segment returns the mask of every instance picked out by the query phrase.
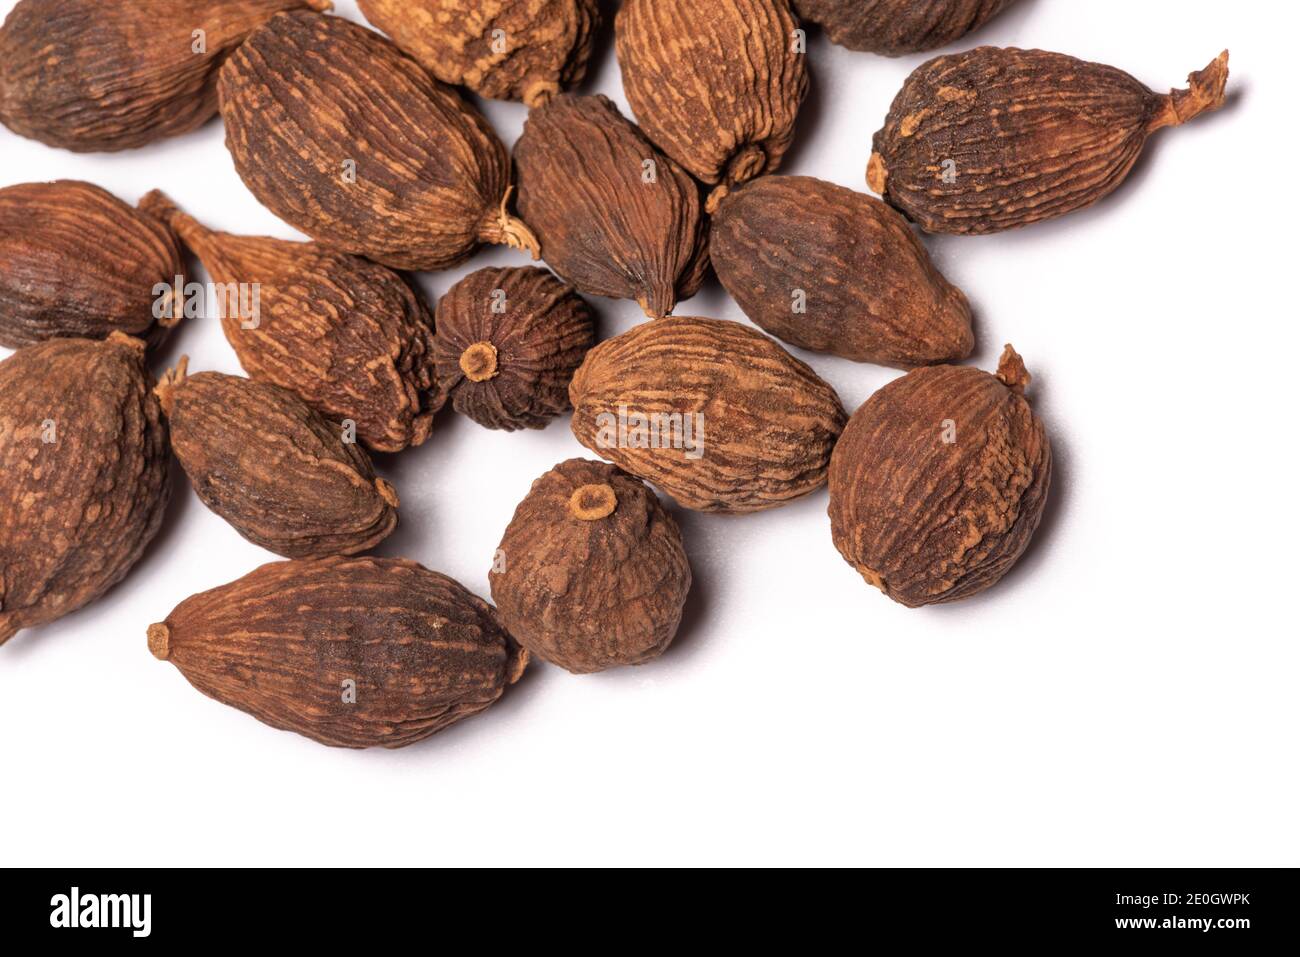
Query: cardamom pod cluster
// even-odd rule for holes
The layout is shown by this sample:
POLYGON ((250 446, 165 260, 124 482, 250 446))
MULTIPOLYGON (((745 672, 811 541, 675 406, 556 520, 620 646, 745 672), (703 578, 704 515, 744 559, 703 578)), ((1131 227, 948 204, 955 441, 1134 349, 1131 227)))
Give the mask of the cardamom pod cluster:
POLYGON ((167 431, 146 367, 144 343, 114 331, 106 341, 60 338, 25 347, 0 363, 0 605, 0 645, 22 629, 49 623, 99 598, 129 572, 159 530, 169 497, 167 431))
POLYGON ((616 19, 616 46, 628 102, 640 126, 654 143, 700 181, 717 187, 710 195, 707 207, 710 213, 729 188, 777 169, 793 138, 796 117, 809 87, 805 52, 797 37, 797 24, 787 0, 624 0, 616 19))
POLYGON ((536 241, 526 226, 506 211, 510 187, 510 156, 483 116, 454 90, 435 80, 382 36, 344 19, 307 12, 278 15, 251 36, 222 67, 219 82, 221 110, 235 167, 252 193, 275 214, 315 240, 400 270, 440 270, 460 264, 483 243, 503 244, 537 253, 536 241))
POLYGON ((373 451, 395 452, 426 441, 433 417, 445 402, 435 383, 433 315, 419 290, 403 276, 366 259, 328 249, 325 245, 237 235, 210 230, 180 210, 163 194, 154 190, 141 201, 141 208, 166 222, 201 261, 225 297, 218 303, 223 331, 249 376, 288 389, 327 418, 354 423, 358 437, 373 451))
POLYGON ((938 366, 914 370, 875 393, 851 418, 831 460, 829 511, 834 542, 843 556, 868 582, 899 603, 915 607, 967 598, 997 583, 1022 555, 1040 521, 1050 488, 1052 458, 1045 428, 1022 395, 1030 378, 1019 355, 1007 345, 995 376, 970 367, 938 366))
POLYGON ((884 127, 876 134, 867 176, 870 187, 930 233, 985 234, 1025 226, 1090 206, 1110 194, 1125 180, 1149 136, 1163 127, 1180 125, 1223 105, 1229 71, 1226 51, 1204 70, 1190 75, 1188 88, 1160 96, 1122 70, 1046 51, 981 47, 962 54, 937 57, 914 70, 893 102, 884 127))
POLYGON ((390 484, 376 477, 369 456, 354 443, 345 442, 342 427, 322 417, 290 392, 273 385, 211 371, 188 376, 186 358, 164 378, 155 390, 169 423, 172 448, 203 503, 253 543, 288 558, 307 558, 363 552, 383 541, 397 526, 398 497, 390 484))
POLYGON ((53 182, 20 184, 0 189, 0 345, 13 348, 57 337, 106 339, 114 330, 155 343, 183 318, 183 301, 172 292, 184 271, 180 249, 170 231, 156 219, 140 213, 99 187, 86 182, 62 180, 53 182))
POLYGON ((679 301, 695 295, 708 273, 707 220, 702 211, 698 186, 686 171, 660 152, 603 96, 564 95, 531 112, 514 152, 519 184, 519 209, 540 240, 547 264, 584 294, 635 300, 650 317, 667 316, 679 301))
POLYGON ((251 32, 279 11, 298 9, 327 10, 333 4, 324 0, 18 0, 0 31, 0 122, 18 134, 57 147, 80 152, 113 151, 135 148, 198 128, 217 113, 214 74, 251 32))
POLYGON ((1009 5, 1014 0, 792 0, 800 17, 823 28, 832 42, 850 49, 894 56, 928 51, 951 44, 982 25, 1009 5))
POLYGON ((824 485, 832 451, 847 418, 835 391, 805 364, 764 335, 740 323, 705 318, 671 317, 643 324, 595 346, 579 368, 570 387, 573 433, 586 448, 669 494, 684 507, 705 511, 746 513, 784 505, 824 485))
POLYGON ((509 633, 531 653, 577 674, 588 674, 617 666, 642 664, 664 653, 676 634, 692 578, 678 526, 646 485, 612 465, 574 458, 560 464, 534 482, 530 492, 517 509, 498 550, 498 564, 490 575, 492 594, 509 633))
POLYGON ((453 580, 408 560, 337 557, 266 564, 237 581, 188 598, 148 631, 148 646, 156 658, 171 662, 197 690, 278 729, 292 731, 329 746, 397 748, 412 744, 489 707, 521 676, 529 658, 502 629, 497 611, 453 580))
POLYGON ((558 92, 583 80, 601 16, 595 0, 358 0, 364 17, 445 84, 464 86, 487 98, 521 101, 531 107, 545 103, 558 92))
POLYGON ((970 307, 964 294, 941 276, 918 238, 901 216, 877 199, 814 178, 798 176, 768 176, 745 185, 724 200, 711 225, 710 256, 720 280, 751 320, 773 335, 795 346, 856 360, 905 367, 954 361, 969 357, 974 345, 970 307))
POLYGON ((438 385, 457 411, 491 430, 539 429, 570 409, 568 389, 572 376, 595 341, 594 315, 588 305, 567 285, 542 268, 480 269, 456 283, 438 303, 435 357, 438 385))

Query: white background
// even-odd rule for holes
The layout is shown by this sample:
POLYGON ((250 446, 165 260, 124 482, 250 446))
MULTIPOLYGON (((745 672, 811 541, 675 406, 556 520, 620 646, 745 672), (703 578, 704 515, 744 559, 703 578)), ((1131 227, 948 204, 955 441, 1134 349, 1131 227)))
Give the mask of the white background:
MULTIPOLYGON (((1206 0, 1023 0, 962 46, 983 42, 1053 49, 1120 66, 1162 92, 1230 46, 1232 103, 1222 112, 1159 135, 1121 192, 1089 211, 1008 235, 930 240, 937 262, 977 308, 977 365, 991 369, 1004 342, 1013 342, 1037 378, 1029 394, 1051 433, 1057 468, 1047 516, 1028 555, 998 587, 959 605, 909 611, 867 587, 831 546, 824 491, 776 512, 734 518, 678 512, 697 581, 677 644, 652 665, 582 678, 540 665, 491 710, 403 752, 330 750, 206 699, 146 650, 145 629, 190 594, 233 580, 274 557, 246 542, 196 500, 179 472, 169 521, 141 564, 103 601, 0 647, 0 860, 39 865, 468 864, 1300 865, 1295 617, 1297 400, 1294 242, 1298 185, 1292 45, 1300 20, 1292 4, 1206 0)), ((492 433, 446 410, 425 446, 378 463, 403 496, 402 526, 379 553, 413 558, 488 595, 486 573, 502 532, 533 479, 564 458, 585 454, 561 419, 542 433, 492 433)), ((130 201, 159 186, 205 223, 231 231, 296 237, 241 186, 215 121, 196 134, 126 154, 77 156, 0 132, 0 184, 64 177, 90 179, 130 201)), ((812 31, 814 88, 785 168, 863 190, 871 137, 918 55, 895 61, 836 48, 812 31)), ((157 372, 187 352, 195 370, 240 371, 215 319, 185 325, 158 357, 157 372)), ((854 408, 898 372, 802 353, 854 408)), ((421 278, 432 300, 472 268, 525 262, 517 252, 489 249, 463 269, 421 278)), ((587 86, 626 107, 608 32, 587 86)), ((744 319, 714 281, 678 313, 744 319)), ((595 299, 605 336, 641 320, 636 305, 595 299)), ((523 106, 490 102, 484 108, 507 144, 521 132, 523 106)))

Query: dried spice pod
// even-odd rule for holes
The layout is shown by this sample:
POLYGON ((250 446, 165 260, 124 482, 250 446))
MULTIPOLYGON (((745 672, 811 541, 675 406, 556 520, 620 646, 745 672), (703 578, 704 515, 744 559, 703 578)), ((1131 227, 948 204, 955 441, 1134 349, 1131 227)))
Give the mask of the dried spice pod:
POLYGON ((1041 519, 1051 480, 1051 450, 1044 427, 1022 395, 1030 378, 1019 355, 1007 345, 995 376, 970 367, 940 366, 915 370, 877 391, 852 417, 831 459, 829 511, 835 545, 866 581, 909 608, 971 597, 996 583, 1022 555, 1041 519))
POLYGON ((894 101, 884 127, 876 133, 867 175, 870 187, 930 233, 985 234, 1021 227, 1087 207, 1109 195, 1125 180, 1149 136, 1163 127, 1180 125, 1223 105, 1229 71, 1227 50, 1202 71, 1190 75, 1190 88, 1159 96, 1122 70, 1044 51, 982 47, 962 54, 937 57, 913 71, 894 101))
POLYGON ((329 746, 397 748, 412 744, 489 707, 521 676, 529 657, 502 629, 496 610, 451 579, 405 560, 337 557, 269 563, 234 582, 191 597, 175 608, 165 621, 148 627, 148 646, 156 658, 173 663, 196 689, 275 728, 292 731, 329 746))
POLYGON ((106 339, 114 330, 155 343, 183 318, 183 302, 171 292, 184 271, 180 249, 169 230, 152 217, 140 213, 98 186, 85 182, 64 180, 46 183, 26 183, 0 189, 0 345, 15 348, 56 337, 106 339))
POLYGON ((330 0, 133 0, 124 3, 99 0, 18 0, 0 30, 0 121, 16 133, 56 147, 82 152, 127 150, 198 128, 217 113, 216 71, 239 44, 276 12, 297 9, 327 10, 330 0))
POLYGON ((711 225, 710 256, 720 280, 751 320, 773 335, 799 347, 861 361, 908 367, 968 358, 974 346, 970 308, 965 295, 938 272, 917 236, 902 217, 877 199, 809 176, 768 176, 745 185, 724 200, 711 225))
POLYGON ((574 372, 595 342, 594 316, 588 305, 570 287, 545 270, 533 267, 480 269, 453 285, 437 307, 436 368, 439 389, 450 398, 456 411, 493 430, 543 429, 553 418, 570 410, 568 387, 574 372))
POLYGON ((531 107, 545 103, 558 92, 583 80, 601 17, 595 0, 358 0, 361 13, 442 82, 466 87, 487 98, 521 101, 531 107))
POLYGON ((154 190, 141 201, 141 208, 165 221, 202 262, 224 296, 218 303, 223 330, 249 376, 288 389, 326 417, 355 423, 358 437, 372 450, 391 453, 425 442, 433 418, 445 401, 435 383, 433 315, 419 290, 403 276, 369 260, 329 249, 325 245, 237 235, 210 230, 180 210, 163 194, 154 190))
POLYGON ((347 20, 310 13, 279 14, 247 40, 222 68, 219 83, 221 109, 236 169, 253 194, 278 216, 319 242, 403 270, 440 270, 462 263, 483 243, 503 244, 537 253, 537 241, 525 225, 506 211, 510 190, 510 156, 484 117, 453 89, 438 82, 383 37, 347 20))
POLYGON ((675 636, 692 578, 678 526, 648 486, 613 465, 571 458, 537 479, 507 528, 490 578, 493 598, 509 633, 529 652, 576 674, 594 673, 615 666, 640 664, 662 655, 675 636))
POLYGON ((977 29, 1009 5, 1013 0, 792 0, 800 17, 823 28, 832 42, 850 49, 894 56, 929 51, 955 42, 970 32, 977 29))
POLYGON ((632 474, 659 487, 685 507, 705 511, 744 513, 780 506, 809 493, 824 484, 832 450, 847 418, 834 390, 811 369, 766 336, 740 323, 705 318, 671 317, 640 325, 593 348, 576 374, 569 390, 574 409, 572 432, 584 446, 632 474))
POLYGON ((169 423, 172 448, 203 503, 253 543, 288 558, 311 558, 362 552, 376 546, 396 528, 398 497, 390 484, 376 477, 369 456, 355 444, 345 441, 343 428, 321 416, 291 392, 273 385, 211 371, 188 376, 186 358, 164 377, 155 390, 169 423))
POLYGON ((0 363, 0 645, 19 630, 53 621, 99 598, 129 572, 160 527, 170 492, 166 427, 146 368, 144 343, 116 331, 105 341, 61 338, 25 347, 0 363))
POLYGON ((798 26, 787 0, 625 0, 616 18, 616 46, 628 102, 640 126, 654 143, 703 183, 715 185, 705 208, 712 213, 721 197, 738 184, 777 169, 793 138, 796 116, 809 87, 805 53, 794 37, 798 26))
POLYGON ((680 299, 691 298, 699 289, 707 273, 707 219, 701 211, 698 186, 684 170, 657 150, 605 97, 564 95, 531 112, 514 152, 519 184, 519 210, 539 236, 547 264, 582 293, 637 301, 650 317, 668 315, 680 299))

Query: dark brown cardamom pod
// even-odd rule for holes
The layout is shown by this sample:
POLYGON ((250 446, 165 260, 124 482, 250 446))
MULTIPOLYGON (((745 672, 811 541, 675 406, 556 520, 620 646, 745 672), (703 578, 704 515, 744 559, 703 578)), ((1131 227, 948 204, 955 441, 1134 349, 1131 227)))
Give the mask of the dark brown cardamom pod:
POLYGON ((310 13, 279 14, 249 38, 221 69, 219 90, 229 149, 241 178, 262 203, 287 222, 321 243, 403 270, 440 270, 460 264, 483 243, 503 244, 537 253, 536 239, 520 221, 507 213, 511 168, 508 153, 483 116, 453 89, 438 82, 380 35, 341 18, 310 13))
POLYGON ((1190 75, 1190 88, 1159 96, 1122 70, 1044 51, 981 47, 966 53, 935 58, 913 71, 894 101, 884 127, 876 133, 868 173, 869 186, 929 232, 984 235, 1049 219, 1089 206, 1110 194, 1126 178, 1149 136, 1163 127, 1180 125, 1223 105, 1229 70, 1227 50, 1204 70, 1190 75))
POLYGON ((698 186, 684 170, 657 150, 604 96, 575 96, 566 94, 531 112, 514 152, 519 184, 519 209, 539 236, 547 264, 582 293, 637 301, 650 317, 668 315, 678 302, 697 293, 707 273, 707 219, 701 211, 698 186))
POLYGON ((493 430, 539 429, 570 409, 568 390, 572 375, 595 342, 594 317, 588 305, 567 285, 542 268, 522 267, 478 270, 455 284, 439 302, 437 313, 436 364, 439 388, 450 397, 456 411, 493 430))
POLYGON ((0 363, 0 645, 19 630, 53 621, 99 598, 129 572, 160 527, 169 496, 167 431, 145 363, 145 344, 116 331, 105 341, 61 338, 25 347, 0 363))
POLYGON ((713 219, 709 253, 720 280, 753 322, 792 345, 856 360, 906 367, 958 360, 969 356, 974 346, 970 308, 965 296, 938 272, 917 236, 902 217, 877 199, 811 177, 767 176, 747 184, 726 198, 713 219))
POLYGON ((487 98, 522 101, 530 107, 542 104, 563 89, 582 81, 601 17, 595 0, 378 0, 358 0, 362 14, 440 80, 448 84, 464 86, 487 98))
POLYGON ((648 486, 612 465, 571 458, 538 479, 516 511, 498 550, 498 560, 490 576, 493 597, 508 631, 526 650, 575 674, 593 673, 615 666, 640 664, 662 655, 675 636, 691 582, 691 572, 677 525, 648 486))
POLYGON ((832 450, 847 418, 834 390, 811 369, 766 336, 740 323, 703 318, 671 317, 642 324, 591 349, 570 386, 573 434, 590 450, 669 494, 682 505, 697 510, 743 513, 779 506, 810 493, 824 484, 832 450))
POLYGON ((435 383, 433 316, 420 291, 403 276, 366 259, 335 251, 317 243, 302 243, 211 231, 178 209, 164 194, 154 191, 141 200, 142 208, 167 222, 204 265, 222 293, 220 316, 225 334, 249 376, 288 389, 326 417, 355 423, 358 437, 375 451, 392 452, 423 443, 444 400, 435 383))
POLYGON ((796 116, 809 88, 806 55, 796 38, 797 24, 786 0, 624 0, 616 19, 616 46, 628 102, 639 124, 652 141, 700 181, 715 186, 706 206, 710 213, 730 188, 778 168, 793 138, 796 116))
POLYGON ((78 152, 113 151, 134 148, 197 128, 217 113, 215 73, 243 39, 275 13, 293 9, 329 10, 330 0, 78 0, 18 0, 0 30, 0 121, 20 135, 78 152))
POLYGON ((148 646, 156 658, 173 663, 196 689, 277 729, 292 731, 329 746, 396 748, 412 744, 491 706, 522 674, 529 657, 504 632, 495 609, 449 578, 402 559, 337 557, 269 563, 236 581, 189 598, 148 631, 148 646))
POLYGON ((138 212, 98 186, 86 182, 62 180, 48 183, 26 183, 0 189, 0 345, 13 348, 56 337, 105 339, 115 330, 156 343, 183 317, 183 303, 171 292, 183 269, 180 249, 170 231, 158 221, 138 212))
POLYGON ((253 543, 288 558, 310 558, 362 552, 374 547, 396 529, 398 498, 391 485, 376 477, 370 458, 358 445, 344 441, 342 427, 324 418, 290 392, 273 385, 211 371, 188 376, 184 357, 177 368, 165 376, 155 390, 169 422, 172 448, 203 503, 253 543))
POLYGON ((982 25, 1009 5, 1013 0, 792 0, 800 17, 823 28, 832 42, 850 49, 894 56, 933 50, 955 42, 982 25))
POLYGON ((835 546, 868 582, 905 606, 915 607, 967 598, 995 584, 1022 555, 1041 519, 1051 480, 1051 451, 1044 427, 1022 395, 1030 379, 1018 354, 1007 345, 995 376, 970 367, 940 366, 915 370, 878 390, 852 417, 831 459, 829 512, 835 546))

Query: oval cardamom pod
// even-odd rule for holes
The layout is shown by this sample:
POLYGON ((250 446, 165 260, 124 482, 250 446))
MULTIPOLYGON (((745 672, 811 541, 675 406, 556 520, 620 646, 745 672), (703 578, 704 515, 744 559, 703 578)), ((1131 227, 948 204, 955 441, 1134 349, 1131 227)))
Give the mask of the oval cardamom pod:
POLYGON ((215 74, 229 55, 254 30, 277 12, 295 9, 329 10, 330 0, 134 0, 118 3, 101 0, 18 0, 0 30, 0 122, 18 134, 53 146, 80 152, 125 150, 196 129, 217 113, 215 74))
POLYGON ((830 473, 830 515, 834 542, 843 556, 868 582, 902 605, 915 607, 967 598, 995 584, 1022 555, 1040 521, 1050 488, 1052 454, 1044 426, 1022 395, 1031 378, 1017 353, 1007 345, 995 376, 970 367, 938 366, 915 370, 879 389, 852 417, 833 455, 830 473))
POLYGON ((148 646, 156 658, 173 663, 196 689, 273 727, 295 732, 328 746, 397 748, 412 744, 489 707, 521 676, 529 656, 506 635, 495 609, 451 579, 405 560, 337 557, 269 563, 234 582, 191 597, 175 608, 165 621, 148 627, 148 646))
POLYGON ((1084 208, 1108 196, 1126 178, 1149 136, 1163 127, 1180 125, 1223 105, 1229 71, 1226 51, 1204 70, 1190 75, 1190 88, 1159 96, 1122 70, 1044 51, 982 47, 966 53, 935 58, 914 70, 893 102, 884 127, 876 134, 868 174, 869 186, 928 232, 985 234, 1024 226, 1084 208))
POLYGON ((48 623, 95 600, 121 580, 136 563, 160 527, 170 492, 166 427, 145 365, 145 344, 116 331, 106 341, 60 338, 25 347, 0 363, 0 605, 0 645, 21 629, 48 623))
POLYGON ((799 176, 769 176, 750 182, 726 198, 713 219, 709 253, 720 280, 748 317, 766 331, 793 345, 855 360, 907 367, 968 358, 974 346, 970 308, 965 296, 938 272, 921 242, 902 217, 879 200, 821 180, 799 176))
POLYGON ((172 291, 184 271, 180 250, 170 231, 154 218, 141 214, 100 187, 85 182, 64 180, 47 183, 26 183, 0 189, 0 345, 13 348, 56 337, 106 339, 114 330, 155 343, 183 318, 183 302, 172 291))
POLYGON ((440 0, 358 0, 362 15, 440 80, 451 85, 464 86, 487 98, 522 101, 530 107, 542 104, 560 91, 583 80, 601 18, 596 0, 440 0))
POLYGON ((645 323, 595 346, 577 372, 570 387, 573 433, 586 448, 666 492, 684 507, 705 511, 743 513, 781 506, 824 485, 832 450, 847 417, 834 390, 809 367, 766 336, 740 323, 704 318, 672 317, 645 323))
POLYGON ((759 175, 776 170, 793 139, 796 116, 809 87, 805 53, 797 38, 797 25, 787 0, 624 0, 616 19, 616 46, 629 105, 642 129, 656 145, 703 183, 717 186, 706 205, 710 213, 727 190, 759 175))
POLYGON ((493 599, 510 634, 529 652, 576 674, 594 673, 614 666, 642 664, 662 654, 674 639, 691 582, 691 572, 678 527, 650 488, 615 466, 572 458, 537 479, 507 528, 490 578, 493 599))
POLYGON ((506 211, 510 187, 510 157, 485 118, 453 89, 435 80, 382 36, 339 17, 294 13, 279 15, 253 34, 223 66, 218 86, 228 145, 241 178, 262 204, 308 236, 333 247, 403 270, 441 270, 462 263, 483 243, 503 244, 537 253, 536 239, 521 222, 506 211))
POLYGON ((519 184, 519 209, 540 239, 547 264, 584 294, 635 300, 650 317, 668 315, 679 300, 690 298, 699 290, 707 273, 707 219, 701 211, 698 186, 680 166, 657 150, 634 125, 627 121, 607 97, 562 95, 531 112, 514 152, 519 184))
POLYGON ((823 28, 832 42, 852 50, 867 51, 893 57, 936 49, 953 43, 980 27, 1010 4, 1013 0, 792 0, 800 17, 823 28))
POLYGON ((342 427, 322 417, 290 392, 273 385, 211 371, 189 376, 184 357, 176 369, 164 376, 155 391, 169 422, 172 448, 203 503, 253 543, 290 559, 361 553, 385 539, 397 526, 398 497, 390 484, 376 477, 370 458, 357 444, 345 442, 342 427))
POLYGON ((141 201, 142 208, 166 222, 203 263, 222 295, 218 302, 222 329, 248 375, 290 390, 327 418, 355 423, 357 435, 373 451, 395 452, 426 441, 433 417, 445 401, 435 382, 433 316, 420 290, 401 275, 368 260, 319 245, 211 231, 179 209, 164 195, 154 190, 141 201))
POLYGON ((572 375, 595 342, 594 316, 588 305, 567 285, 542 268, 524 267, 477 270, 454 285, 440 301, 437 310, 436 365, 439 388, 450 398, 456 411, 493 430, 539 429, 570 409, 568 390, 572 375))

